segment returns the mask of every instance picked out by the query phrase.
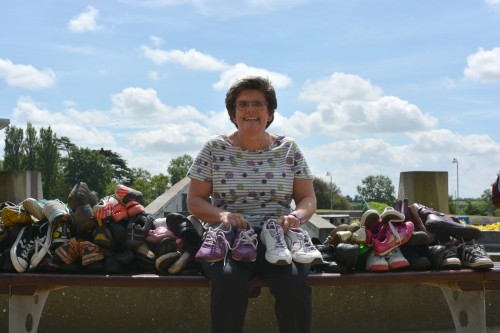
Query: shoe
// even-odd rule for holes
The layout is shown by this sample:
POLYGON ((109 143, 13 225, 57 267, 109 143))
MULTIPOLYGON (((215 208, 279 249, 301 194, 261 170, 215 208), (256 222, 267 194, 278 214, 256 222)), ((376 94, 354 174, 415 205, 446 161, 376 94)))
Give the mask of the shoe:
POLYGON ((262 229, 260 236, 262 242, 266 247, 265 257, 267 261, 273 264, 280 265, 287 265, 291 264, 292 260, 292 255, 288 248, 284 239, 284 235, 283 228, 272 220, 265 223, 262 229))
POLYGON ((431 240, 429 239, 428 234, 422 231, 414 231, 411 237, 407 243, 408 246, 413 246, 426 245, 430 244, 431 240))
POLYGON ((125 206, 127 214, 129 217, 133 217, 141 214, 145 212, 145 208, 141 204, 136 201, 128 201, 126 205, 125 206))
POLYGON ((360 245, 356 244, 341 243, 335 246, 335 262, 346 267, 348 270, 352 270, 355 266, 357 262, 359 255, 359 246, 360 245))
MULTIPOLYGON (((234 239, 234 229, 226 230, 222 230, 222 225, 216 228, 210 227, 206 233, 200 248, 197 252, 195 256, 195 260, 199 262, 215 262, 223 260, 226 256, 234 239)), ((244 238, 244 235, 239 236, 244 238)), ((238 251, 237 256, 238 258, 238 251)))
POLYGON ((143 215, 138 215, 130 219, 127 225, 127 237, 125 243, 126 247, 130 249, 136 249, 144 242, 152 227, 154 219, 151 214, 141 214, 143 215))
POLYGON ((104 258, 104 256, 99 246, 88 241, 83 241, 79 243, 80 250, 80 254, 82 261, 82 266, 87 266, 92 264, 98 262, 102 261, 104 258))
POLYGON ((175 235, 181 239, 184 246, 187 251, 194 255, 198 252, 202 243, 202 237, 199 232, 195 227, 192 221, 183 215, 179 213, 169 213, 166 217, 167 228, 172 231, 175 235))
POLYGON ((155 263, 157 259, 155 253, 151 250, 146 242, 143 242, 139 247, 134 250, 135 260, 140 267, 144 270, 149 271, 154 271, 155 269, 155 263))
POLYGON ((462 264, 460 259, 459 259, 457 251, 457 247, 451 242, 449 242, 445 244, 445 248, 443 258, 439 264, 439 268, 444 269, 460 269, 462 264))
POLYGON ((94 217, 94 212, 90 204, 84 204, 76 207, 76 209, 71 211, 70 212, 72 223, 77 234, 93 230, 97 225, 97 221, 94 217))
POLYGON ((418 213, 418 208, 421 206, 418 204, 413 204, 408 207, 409 215, 406 215, 406 220, 408 220, 413 221, 415 230, 425 232, 428 236, 430 242, 433 242, 435 239, 435 235, 432 233, 428 231, 418 213))
POLYGON ((71 231, 70 227, 68 223, 59 223, 52 231, 52 244, 56 245, 56 246, 67 241, 67 240, 71 238, 71 231))
POLYGON ((126 244, 127 236, 127 227, 122 223, 109 223, 108 227, 111 233, 113 239, 115 243, 115 245, 124 245, 126 244))
POLYGON ((34 225, 34 251, 30 261, 31 268, 36 268, 46 255, 50 253, 50 246, 52 242, 52 234, 53 236, 52 226, 50 222, 47 221, 39 225, 34 225))
POLYGON ((360 221, 361 227, 364 227, 369 228, 380 219, 380 215, 379 215, 378 211, 371 209, 366 211, 365 211, 362 216, 360 221))
POLYGON ((232 258, 235 260, 245 262, 254 262, 256 259, 257 253, 256 251, 258 243, 257 236, 254 231, 250 226, 249 229, 237 229, 235 230, 233 246, 229 248, 232 250, 232 258))
POLYGON ((34 228, 30 225, 26 225, 28 226, 23 226, 17 237, 10 250, 10 257, 12 264, 16 271, 21 273, 25 271, 29 268, 31 256, 32 256, 35 240, 33 232, 34 228))
POLYGON ((401 212, 397 211, 392 207, 386 207, 384 211, 380 215, 380 219, 384 222, 404 222, 405 220, 405 216, 401 212))
POLYGON ((409 267, 411 265, 410 264, 407 259, 406 259, 402 253, 399 248, 396 248, 390 252, 386 257, 389 266, 389 270, 396 270, 409 267))
POLYGON ((178 260, 181 255, 182 254, 178 251, 174 251, 172 252, 166 253, 162 255, 157 258, 155 263, 155 267, 159 272, 164 274, 168 274, 168 270, 173 264, 176 260, 178 260))
POLYGON ((27 225, 31 225, 34 221, 29 213, 21 209, 21 206, 9 203, 2 204, 3 208, 1 210, 0 217, 5 227, 10 228, 14 227, 16 224, 27 225))
MULTIPOLYGON (((118 203, 112 207, 112 213, 111 217, 114 222, 119 222, 129 217, 129 215, 127 209, 123 204, 119 203, 118 203)), ((133 216, 137 215, 140 213, 138 213, 134 215, 130 215, 133 216)), ((142 213, 144 211, 143 209, 142 213)))
POLYGON ((289 250, 290 250, 292 256, 292 260, 299 263, 308 264, 319 264, 323 262, 322 255, 312 243, 311 239, 306 231, 300 228, 290 228, 285 236, 285 240, 289 250))
POLYGON ((484 245, 480 244, 475 244, 473 240, 462 244, 458 248, 458 253, 460 257, 462 266, 477 269, 490 269, 494 267, 494 263, 493 262, 485 250, 484 245))
POLYGON ((411 237, 413 233, 414 229, 413 223, 409 221, 405 221, 407 222, 395 223, 389 222, 383 225, 380 231, 377 235, 377 238, 372 239, 372 243, 373 249, 376 254, 380 256, 385 256, 394 249, 408 242, 411 237))
POLYGON ((143 201, 143 196, 142 192, 133 189, 121 184, 117 184, 114 191, 117 198, 121 203, 125 205, 130 201, 135 201, 139 203, 143 201))
POLYGON ((113 247, 114 243, 114 242, 111 231, 109 230, 107 226, 101 225, 99 225, 93 230, 92 235, 92 242, 97 245, 103 248, 109 248, 113 247))
POLYGON ((353 233, 350 240, 351 243, 360 244, 366 244, 367 238, 366 231, 367 230, 363 227, 359 229, 353 232, 353 233))
POLYGON ((47 200, 43 206, 43 210, 44 214, 52 225, 55 225, 59 223, 65 223, 70 221, 70 212, 68 208, 64 203, 57 199, 53 200, 47 200))
POLYGON ((374 251, 370 251, 367 258, 366 263, 366 271, 371 272, 375 272, 388 271, 389 269, 389 265, 386 259, 382 256, 380 256, 376 255, 374 251))
MULTIPOLYGON (((102 224, 104 223, 111 222, 113 214, 113 207, 119 204, 118 200, 112 196, 106 196, 100 200, 97 204, 92 207, 95 219, 102 224)), ((120 211, 122 210, 120 206, 117 210, 120 211)))
POLYGON ((428 270, 432 269, 432 263, 427 255, 422 255, 418 248, 428 248, 425 246, 403 246, 399 248, 404 257, 406 258, 409 264, 409 268, 413 270, 428 270))
POLYGON ((424 251, 429 253, 428 254, 428 258, 430 259, 432 266, 435 270, 439 269, 442 261, 447 251, 446 247, 447 246, 443 245, 438 244, 440 245, 434 245, 426 247, 428 251, 426 251, 424 246, 424 251))
POLYGON ((450 236, 457 239, 463 239, 465 242, 473 239, 479 239, 481 235, 481 230, 473 226, 461 224, 458 218, 439 212, 425 206, 418 204, 414 204, 422 221, 423 221, 427 230, 435 234, 442 234, 450 236))
POLYGON ((175 260, 173 264, 168 268, 167 272, 170 274, 177 274, 181 272, 184 268, 188 266, 188 265, 191 261, 193 257, 189 252, 186 251, 182 253, 180 257, 175 260))
POLYGON ((27 212, 33 217, 37 219, 39 221, 41 221, 46 218, 43 212, 43 205, 39 203, 36 199, 32 198, 27 198, 21 202, 21 205, 23 209, 27 212))
POLYGON ((340 224, 332 229, 332 230, 323 243, 324 244, 328 244, 335 245, 337 244, 334 244, 339 242, 339 240, 336 235, 338 232, 343 231, 348 231, 349 227, 349 225, 347 224, 340 224), (335 241, 334 239, 335 237, 335 241))
POLYGON ((163 255, 168 253, 177 251, 178 250, 178 246, 175 237, 166 237, 162 239, 159 242, 152 245, 152 249, 158 258, 159 257, 163 255))
POLYGON ((76 262, 80 257, 80 243, 76 240, 77 239, 73 237, 68 240, 55 249, 55 254, 66 264, 72 264, 76 262))
POLYGON ((174 233, 167 229, 167 227, 161 226, 150 230, 148 234, 145 239, 147 243, 152 244, 156 244, 160 242, 163 239, 167 237, 174 238, 176 237, 174 233))
POLYGON ((327 244, 317 244, 319 245, 315 245, 318 251, 321 253, 323 262, 331 262, 335 261, 335 248, 333 245, 327 244))
POLYGON ((327 261, 329 262, 325 262, 322 264, 317 264, 316 267, 318 268, 318 272, 319 271, 327 273, 335 273, 340 274, 347 273, 348 269, 344 266, 339 264, 334 261, 327 261))
POLYGON ((74 212, 78 206, 85 204, 90 204, 90 206, 96 205, 98 201, 98 196, 96 192, 91 190, 85 182, 79 182, 75 184, 70 193, 67 201, 69 208, 74 212))

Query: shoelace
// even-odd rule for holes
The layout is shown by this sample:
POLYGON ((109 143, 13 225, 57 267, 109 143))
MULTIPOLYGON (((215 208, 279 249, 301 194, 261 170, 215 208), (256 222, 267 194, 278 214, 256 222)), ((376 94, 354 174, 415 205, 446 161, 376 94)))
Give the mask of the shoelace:
POLYGON ((398 242, 402 243, 401 242, 401 241, 404 237, 404 236, 400 234, 394 226, 391 220, 390 222, 389 220, 388 224, 393 234, 398 240, 398 242))
POLYGON ((478 244, 470 244, 462 243, 456 246, 457 249, 463 247, 462 252, 463 250, 464 255, 468 255, 477 258, 484 258, 486 255, 484 249, 478 244))
POLYGON ((239 237, 237 241, 233 244, 233 247, 230 247, 228 242, 228 245, 229 249, 233 250, 237 248, 238 246, 243 245, 251 245, 255 250, 257 247, 258 242, 257 238, 257 234, 254 233, 253 230, 249 229, 241 232, 239 237))
POLYGON ((283 249, 287 248, 285 244, 284 237, 281 237, 281 235, 278 231, 278 227, 280 227, 273 222, 268 222, 267 226, 266 227, 275 241, 275 248, 278 248, 283 249))

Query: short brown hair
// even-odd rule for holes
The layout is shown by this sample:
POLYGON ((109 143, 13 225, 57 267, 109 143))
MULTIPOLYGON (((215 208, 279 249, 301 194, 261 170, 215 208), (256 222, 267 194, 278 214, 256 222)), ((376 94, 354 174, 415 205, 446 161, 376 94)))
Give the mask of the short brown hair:
POLYGON ((226 94, 225 102, 227 111, 231 121, 237 128, 237 125, 234 121, 236 105, 235 106, 236 100, 240 93, 245 90, 258 90, 264 94, 267 104, 270 119, 267 124, 266 129, 274 121, 274 113, 277 107, 277 100, 275 90, 272 84, 268 78, 256 76, 249 76, 237 80, 229 89, 226 94))

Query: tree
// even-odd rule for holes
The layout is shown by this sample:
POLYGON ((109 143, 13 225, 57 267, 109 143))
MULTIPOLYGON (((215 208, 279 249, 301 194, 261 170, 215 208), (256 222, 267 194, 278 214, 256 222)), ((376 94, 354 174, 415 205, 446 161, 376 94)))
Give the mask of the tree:
POLYGON ((17 171, 22 170, 23 150, 22 152, 23 134, 23 130, 14 126, 9 126, 6 128, 5 139, 4 158, 4 162, 3 169, 7 171, 17 171))
POLYGON ((334 183, 332 183, 332 187, 330 191, 330 185, 326 183, 323 179, 315 177, 313 181, 314 190, 316 195, 318 209, 330 209, 330 206, 335 209, 345 210, 350 208, 349 202, 346 197, 342 196, 339 187, 334 183), (332 200, 332 204, 330 204, 330 200, 332 200))
POLYGON ((40 135, 37 147, 37 153, 38 155, 36 165, 42 176, 42 184, 44 196, 46 198, 53 198, 54 194, 53 188, 55 184, 58 173, 58 165, 60 157, 57 144, 57 136, 52 131, 50 125, 47 129, 43 128, 40 129, 40 135))
POLYGON ((99 151, 86 148, 77 148, 73 150, 71 159, 68 159, 66 170, 66 181, 71 187, 79 181, 86 182, 90 189, 98 193, 99 197, 103 197, 108 194, 109 185, 112 181, 113 173, 113 168, 107 159, 99 151))
POLYGON ((394 192, 395 194, 395 189, 393 184, 389 177, 380 175, 373 176, 371 175, 362 180, 362 185, 356 187, 358 192, 364 199, 366 201, 378 202, 388 204, 386 205, 391 206, 395 200, 394 192))
POLYGON ((23 142, 22 147, 23 152, 22 163, 22 170, 36 170, 37 166, 36 164, 38 157, 37 146, 38 148, 38 142, 37 131, 29 121, 27 127, 25 131, 26 137, 23 142))
POLYGON ((99 152, 101 154, 108 160, 113 169, 113 181, 128 186, 132 183, 131 174, 131 170, 128 168, 127 163, 120 155, 110 150, 104 150, 102 147, 99 152))
POLYGON ((167 170, 170 176, 170 182, 172 186, 184 178, 193 162, 193 158, 187 154, 183 155, 171 160, 167 170))

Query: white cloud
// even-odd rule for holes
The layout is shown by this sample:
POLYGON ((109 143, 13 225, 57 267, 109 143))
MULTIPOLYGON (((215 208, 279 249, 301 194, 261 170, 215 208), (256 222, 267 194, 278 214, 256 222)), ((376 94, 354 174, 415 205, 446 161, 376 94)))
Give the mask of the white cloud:
POLYGON ((171 50, 167 51, 159 49, 154 49, 143 45, 141 49, 146 57, 153 61, 155 64, 159 65, 170 62, 179 64, 189 69, 211 71, 219 71, 224 69, 228 66, 222 61, 220 61, 209 55, 204 54, 194 49, 191 49, 187 51, 175 50, 171 50))
POLYGON ((32 90, 35 90, 52 87, 56 79, 56 75, 52 69, 47 69, 39 70, 31 65, 15 64, 8 59, 0 59, 0 77, 4 77, 8 85, 15 87, 19 87, 32 90))
POLYGON ((500 83, 500 47, 496 47, 491 50, 484 50, 483 48, 479 48, 477 52, 468 56, 467 59, 467 65, 464 70, 464 75, 466 79, 477 82, 484 83, 500 83))
POLYGON ((485 0, 485 3, 490 6, 495 6, 500 5, 500 0, 485 0))
POLYGON ((97 24, 96 20, 100 12, 92 6, 87 6, 86 11, 78 15, 71 19, 68 23, 68 27, 71 32, 76 33, 93 32, 99 30, 101 27, 97 24))
POLYGON ((251 75, 255 75, 269 78, 273 84, 274 88, 280 88, 288 86, 292 81, 288 76, 275 72, 260 68, 251 67, 241 63, 228 67, 222 72, 220 76, 220 80, 213 85, 214 88, 218 90, 226 89, 238 79, 245 76, 251 75))

